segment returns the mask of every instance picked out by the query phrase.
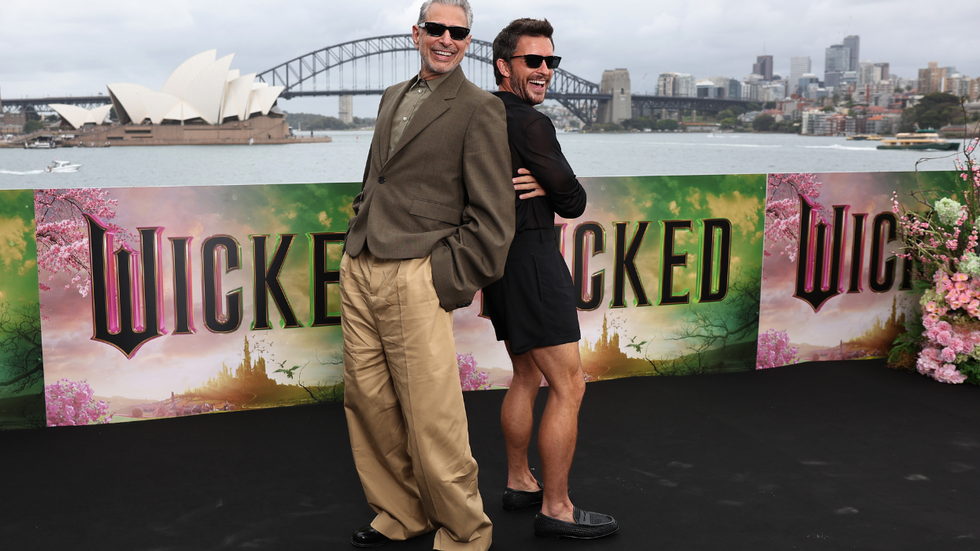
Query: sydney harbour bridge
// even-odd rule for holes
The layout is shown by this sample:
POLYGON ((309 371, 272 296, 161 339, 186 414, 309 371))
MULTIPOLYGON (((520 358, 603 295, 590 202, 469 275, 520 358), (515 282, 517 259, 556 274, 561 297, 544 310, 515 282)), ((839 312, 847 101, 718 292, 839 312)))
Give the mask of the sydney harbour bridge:
MULTIPOLYGON (((258 74, 256 79, 272 86, 285 86, 279 98, 285 100, 303 97, 332 96, 380 95, 386 87, 416 75, 420 62, 410 34, 398 34, 356 40, 323 48, 292 59, 258 74)), ((732 106, 745 106, 747 102, 741 100, 631 94, 629 87, 629 75, 625 70, 612 71, 616 76, 597 84, 558 67, 545 98, 559 102, 585 124, 613 122, 634 116, 648 116, 655 110, 695 110, 701 112, 717 112, 732 106), (630 106, 625 115, 615 116, 615 112, 623 113, 626 105, 630 106)), ((468 78, 483 89, 492 91, 497 89, 493 75, 491 43, 473 38, 461 65, 468 78)), ((3 112, 24 111, 49 112, 48 103, 69 104, 89 108, 110 103, 109 95, 36 98, 32 99, 2 99, 3 112)))

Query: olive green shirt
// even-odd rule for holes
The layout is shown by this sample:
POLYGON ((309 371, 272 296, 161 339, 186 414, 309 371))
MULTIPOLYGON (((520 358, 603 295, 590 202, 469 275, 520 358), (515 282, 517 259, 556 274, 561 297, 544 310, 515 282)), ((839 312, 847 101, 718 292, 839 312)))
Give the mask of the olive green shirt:
POLYGON ((438 87, 451 72, 442 75, 437 78, 426 81, 417 76, 413 83, 401 99, 393 115, 388 154, 390 154, 398 143, 419 107, 438 87))

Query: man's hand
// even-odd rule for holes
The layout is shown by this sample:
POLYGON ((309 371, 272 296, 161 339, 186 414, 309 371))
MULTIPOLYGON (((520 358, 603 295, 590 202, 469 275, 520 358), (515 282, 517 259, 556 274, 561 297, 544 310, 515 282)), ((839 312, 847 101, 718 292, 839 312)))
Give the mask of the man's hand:
POLYGON ((512 179, 515 191, 523 191, 528 190, 528 193, 524 193, 519 196, 520 199, 528 199, 533 197, 544 196, 548 193, 541 187, 530 171, 524 168, 519 168, 518 172, 521 176, 512 179))

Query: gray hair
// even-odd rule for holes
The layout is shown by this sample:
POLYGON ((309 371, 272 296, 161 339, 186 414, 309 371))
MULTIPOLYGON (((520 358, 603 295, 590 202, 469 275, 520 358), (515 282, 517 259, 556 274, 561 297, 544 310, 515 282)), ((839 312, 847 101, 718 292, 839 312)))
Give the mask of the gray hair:
POLYGON ((454 6, 462 8, 464 10, 467 22, 467 27, 472 29, 473 14, 468 0, 426 0, 422 5, 420 9, 420 13, 417 25, 422 26, 426 21, 427 13, 430 6, 434 3, 450 6, 454 6))

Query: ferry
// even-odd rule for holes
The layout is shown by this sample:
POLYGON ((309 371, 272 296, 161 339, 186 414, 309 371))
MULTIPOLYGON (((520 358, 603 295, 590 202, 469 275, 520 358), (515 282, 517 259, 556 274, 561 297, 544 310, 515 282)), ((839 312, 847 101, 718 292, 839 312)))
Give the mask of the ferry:
POLYGON ((947 141, 940 137, 938 133, 933 130, 929 129, 927 130, 922 130, 912 133, 899 133, 892 139, 884 139, 877 149, 931 150, 948 151, 957 151, 960 143, 947 141))
POLYGON ((875 134, 856 134, 847 137, 847 140, 864 141, 864 140, 871 141, 878 141, 882 140, 882 136, 875 134))

